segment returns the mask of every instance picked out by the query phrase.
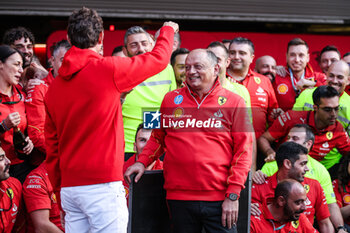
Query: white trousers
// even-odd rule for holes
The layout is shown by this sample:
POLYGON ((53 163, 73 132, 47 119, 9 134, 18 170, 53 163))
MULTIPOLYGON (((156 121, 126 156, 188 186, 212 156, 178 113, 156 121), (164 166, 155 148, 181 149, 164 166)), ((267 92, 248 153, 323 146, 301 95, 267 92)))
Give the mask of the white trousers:
POLYGON ((67 187, 61 188, 61 202, 62 208, 65 212, 65 233, 127 233, 128 213, 125 195, 125 190, 121 181, 116 182, 113 182, 100 184, 81 186, 67 187))

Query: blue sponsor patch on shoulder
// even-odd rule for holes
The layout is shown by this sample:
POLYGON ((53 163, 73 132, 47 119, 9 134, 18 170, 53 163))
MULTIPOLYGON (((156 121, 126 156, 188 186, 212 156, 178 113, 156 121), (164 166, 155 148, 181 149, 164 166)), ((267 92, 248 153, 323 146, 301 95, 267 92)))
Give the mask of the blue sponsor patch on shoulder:
POLYGON ((181 95, 177 95, 174 99, 174 103, 177 104, 177 105, 182 103, 183 101, 183 96, 181 95))

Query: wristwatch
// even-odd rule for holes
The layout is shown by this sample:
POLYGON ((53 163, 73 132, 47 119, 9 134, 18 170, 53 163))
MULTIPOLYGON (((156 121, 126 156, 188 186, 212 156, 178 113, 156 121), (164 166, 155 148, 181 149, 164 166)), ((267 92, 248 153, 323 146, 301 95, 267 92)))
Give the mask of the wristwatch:
POLYGON ((336 232, 339 232, 339 230, 345 230, 343 231, 348 232, 344 225, 340 225, 336 228, 336 232))
POLYGON ((0 125, 0 133, 2 134, 6 132, 6 130, 3 124, 3 122, 1 122, 0 125))
POLYGON ((236 201, 238 199, 238 195, 234 193, 226 193, 228 194, 224 195, 232 201, 236 201))

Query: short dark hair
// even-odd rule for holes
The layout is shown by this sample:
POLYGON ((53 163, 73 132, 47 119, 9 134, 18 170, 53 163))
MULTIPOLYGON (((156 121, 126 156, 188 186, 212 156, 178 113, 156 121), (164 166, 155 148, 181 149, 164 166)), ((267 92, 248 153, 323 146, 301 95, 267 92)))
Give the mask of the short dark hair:
POLYGON ((307 141, 311 140, 313 144, 315 140, 315 136, 310 127, 306 124, 297 124, 292 127, 293 128, 303 128, 305 130, 306 136, 305 140, 307 141))
POLYGON ((116 47, 115 47, 112 52, 112 57, 113 55, 114 54, 120 52, 123 50, 123 46, 121 45, 116 47))
POLYGON ((328 45, 326 46, 322 49, 320 53, 317 57, 316 59, 318 63, 319 62, 320 64, 321 60, 322 54, 326 52, 333 51, 337 53, 339 57, 340 60, 341 56, 340 52, 337 48, 336 46, 332 45, 328 45))
POLYGON ((229 39, 222 39, 222 41, 220 42, 225 43, 231 43, 231 40, 229 39))
POLYGON ((234 38, 232 41, 231 39, 230 46, 229 46, 230 48, 232 44, 248 44, 250 47, 251 52, 253 55, 255 51, 253 42, 247 38, 239 37, 234 38))
POLYGON ((151 130, 149 129, 145 129, 143 123, 140 123, 137 128, 135 135, 135 143, 137 139, 137 136, 138 132, 142 129, 147 130, 151 130))
POLYGON ((2 43, 6 45, 13 45, 15 41, 20 39, 24 37, 25 39, 29 39, 29 40, 34 46, 35 42, 34 36, 30 30, 23 27, 15 27, 17 28, 12 28, 6 31, 4 34, 2 43))
POLYGON ((175 64, 176 56, 180 55, 187 54, 190 52, 188 49, 184 48, 180 48, 178 49, 177 49, 172 53, 170 61, 172 66, 176 65, 175 64))
POLYGON ((212 48, 219 47, 223 49, 227 59, 229 56, 229 52, 225 45, 221 42, 219 41, 213 41, 215 42, 211 42, 208 46, 207 49, 212 48))
POLYGON ((309 46, 308 45, 305 41, 300 38, 296 38, 292 39, 292 40, 288 42, 287 49, 287 54, 288 52, 290 47, 293 46, 303 45, 306 46, 307 50, 309 50, 309 46))
POLYGON ((315 105, 320 105, 321 103, 321 98, 332 98, 339 95, 338 91, 334 88, 330 86, 326 85, 324 85, 316 88, 312 95, 313 101, 315 105))
POLYGON ((69 39, 72 45, 82 49, 90 48, 95 46, 98 42, 100 33, 104 31, 103 25, 103 21, 101 17, 97 13, 95 10, 84 7, 78 10, 74 10, 68 20, 68 26, 67 30, 69 39))
POLYGON ((281 196, 286 200, 287 200, 291 191, 293 186, 297 181, 290 179, 286 179, 281 181, 277 184, 277 185, 275 189, 274 196, 274 200, 278 200, 276 199, 281 196))
POLYGON ((18 53, 21 57, 23 62, 23 56, 21 52, 16 49, 11 47, 8 45, 0 45, 0 61, 3 63, 5 63, 7 59, 7 58, 16 53, 18 53))
POLYGON ((350 55, 350 52, 348 52, 344 54, 343 57, 343 58, 350 55))
POLYGON ((300 159, 300 156, 298 155, 304 154, 308 154, 308 150, 305 147, 294 142, 286 142, 282 144, 281 144, 277 151, 276 152, 276 161, 279 168, 281 168, 283 165, 283 161, 286 159, 292 162, 292 164, 293 166, 295 162, 300 159))
POLYGON ((347 156, 345 156, 343 160, 340 164, 338 173, 339 187, 334 187, 342 189, 342 187, 348 185, 348 184, 350 180, 350 174, 348 172, 348 166, 350 162, 350 153, 348 153, 347 156))
POLYGON ((50 48, 51 56, 54 56, 60 48, 66 48, 64 49, 68 50, 72 47, 71 46, 67 40, 62 40, 58 42, 53 44, 50 48))

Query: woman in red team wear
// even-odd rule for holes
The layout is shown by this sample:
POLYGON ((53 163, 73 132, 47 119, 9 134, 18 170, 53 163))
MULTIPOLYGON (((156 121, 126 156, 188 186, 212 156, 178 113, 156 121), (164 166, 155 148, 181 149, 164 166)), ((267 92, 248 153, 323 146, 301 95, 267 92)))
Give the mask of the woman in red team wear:
POLYGON ((22 132, 25 133, 27 126, 27 122, 24 101, 25 98, 24 93, 19 90, 18 86, 23 70, 22 66, 23 62, 23 58, 18 51, 6 45, 1 45, 0 48, 0 139, 3 150, 4 149, 6 156, 11 160, 10 175, 18 179, 23 183, 26 176, 34 167, 24 158, 29 155, 33 149, 33 144, 28 137, 24 138, 27 144, 22 151, 15 150, 13 137, 14 133, 14 129, 18 129, 22 132), (22 159, 19 159, 20 152, 22 155, 22 159))
POLYGON ((350 154, 347 155, 344 159, 339 168, 338 177, 338 179, 334 180, 333 183, 333 187, 334 191, 337 201, 337 203, 341 210, 341 214, 342 214, 344 220, 345 226, 349 233, 350 227, 350 158, 350 154))

